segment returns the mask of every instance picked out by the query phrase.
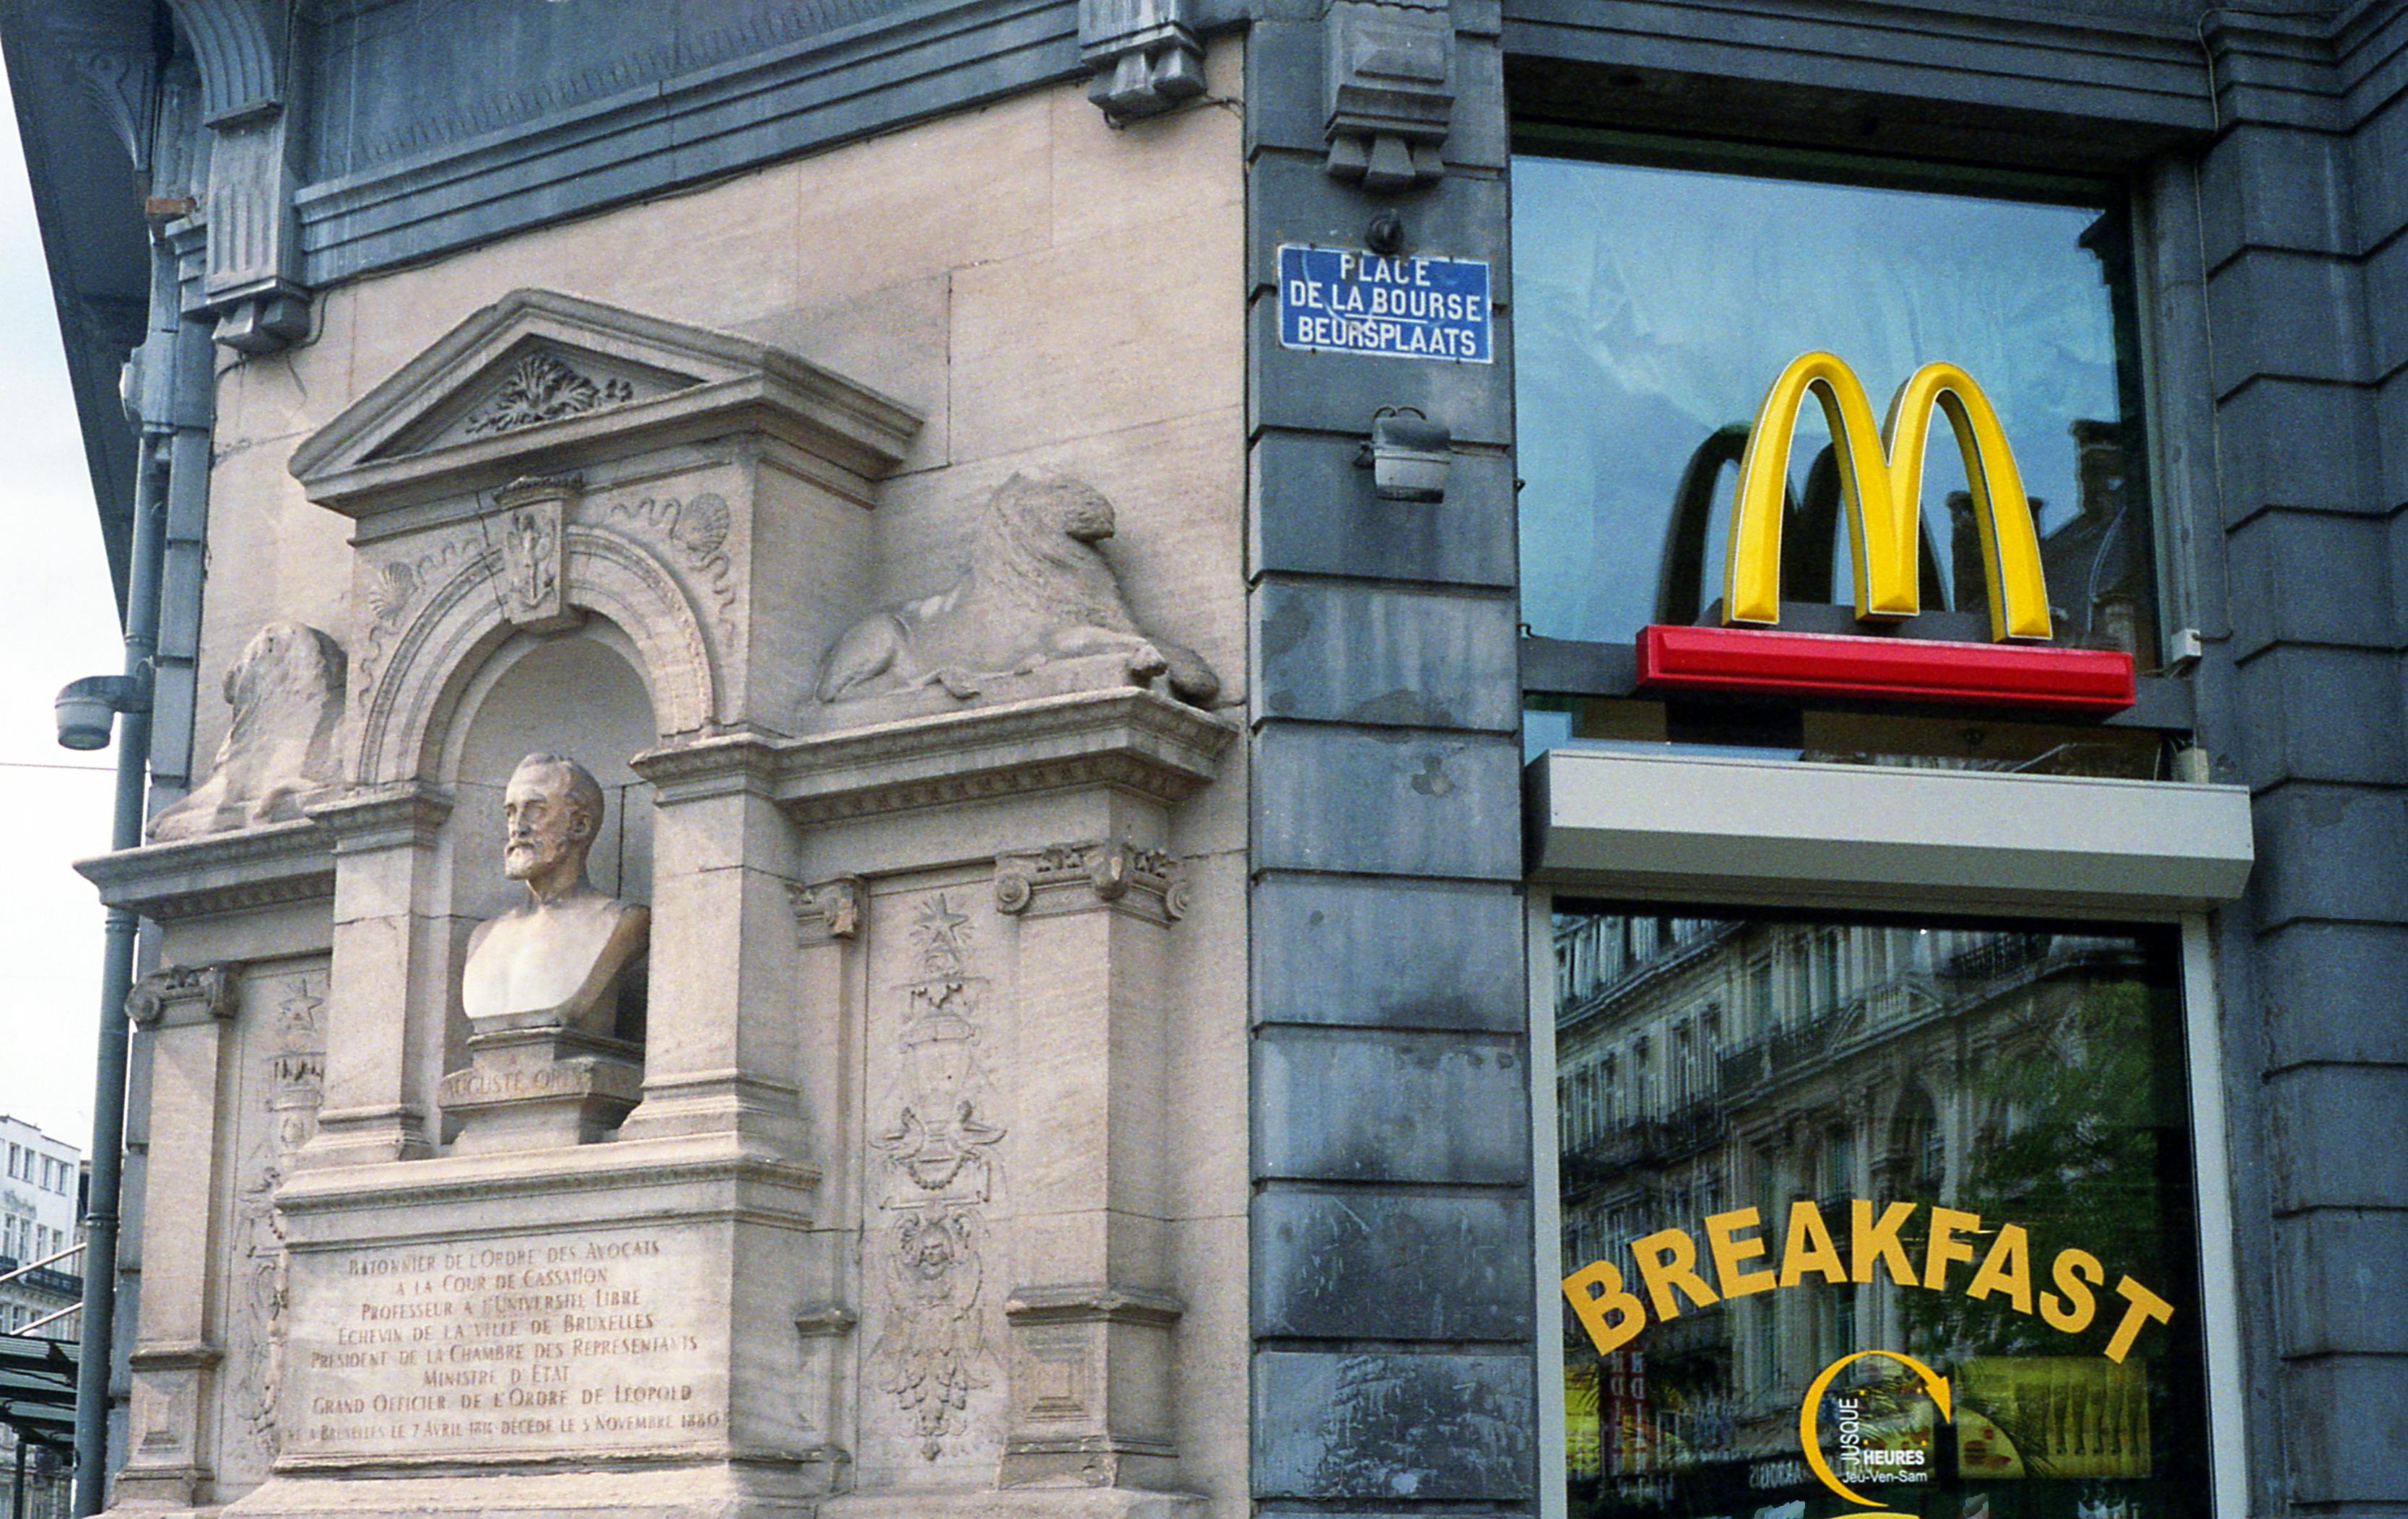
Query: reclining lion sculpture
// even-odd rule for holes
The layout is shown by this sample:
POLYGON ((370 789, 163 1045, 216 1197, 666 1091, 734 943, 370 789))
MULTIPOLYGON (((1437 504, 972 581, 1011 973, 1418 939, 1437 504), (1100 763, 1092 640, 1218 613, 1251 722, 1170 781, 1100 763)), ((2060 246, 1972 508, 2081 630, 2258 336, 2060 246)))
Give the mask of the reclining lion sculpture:
POLYGON ((1014 474, 992 494, 981 513, 964 574, 933 595, 872 613, 848 628, 828 649, 817 694, 823 703, 939 685, 957 699, 968 700, 996 678, 1028 674, 1055 660, 1122 653, 1130 681, 1147 684, 1162 678, 1174 696, 1196 706, 1210 707, 1221 689, 1218 675, 1197 652, 1142 632, 1126 605, 1113 570, 1096 545, 1114 533, 1114 508, 1099 493, 1075 478, 1014 474))
POLYGON ((336 740, 345 710, 346 662, 342 647, 320 630, 291 621, 265 623, 242 649, 225 676, 223 693, 234 712, 208 781, 150 820, 147 832, 151 841, 167 842, 301 817, 304 805, 321 799, 338 786, 340 767, 336 740))

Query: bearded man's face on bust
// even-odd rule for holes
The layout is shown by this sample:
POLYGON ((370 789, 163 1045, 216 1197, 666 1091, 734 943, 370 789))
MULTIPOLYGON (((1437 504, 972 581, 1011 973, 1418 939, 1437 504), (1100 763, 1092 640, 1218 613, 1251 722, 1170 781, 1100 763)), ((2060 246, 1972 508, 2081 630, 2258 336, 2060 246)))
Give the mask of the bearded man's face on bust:
POLYGON ((513 774, 505 792, 504 810, 507 831, 504 859, 505 876, 521 881, 550 874, 572 861, 580 868, 595 823, 572 800, 569 778, 559 766, 524 766, 513 774))

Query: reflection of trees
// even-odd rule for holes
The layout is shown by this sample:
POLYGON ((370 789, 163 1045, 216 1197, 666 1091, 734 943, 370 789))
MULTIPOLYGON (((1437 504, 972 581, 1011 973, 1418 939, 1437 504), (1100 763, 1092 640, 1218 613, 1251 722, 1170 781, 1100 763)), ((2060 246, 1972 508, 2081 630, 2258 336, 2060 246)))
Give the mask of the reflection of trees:
MULTIPOLYGON (((2166 1226, 2158 1197, 2158 1142, 2154 1108, 2149 994, 2140 984, 2079 978, 2046 982, 2018 1017, 2021 1025, 1969 1077, 1968 1093, 1985 1123, 1952 1206, 1983 1217, 1976 1256, 1985 1254, 2002 1222, 2019 1225, 2028 1233, 2035 1293, 2049 1289, 2048 1265, 2066 1247, 2086 1250, 2103 1261, 2109 1283, 2128 1271, 2144 1281, 2163 1281, 2158 1246, 2166 1226)), ((2000 1294, 1977 1300, 1956 1291, 1907 1295, 1904 1320, 1913 1343, 1944 1358, 2064 1351, 2064 1339, 2036 1317, 2015 1312, 2000 1294)), ((1920 1260, 1929 1232, 1924 1211, 1909 1254, 1920 1260)))

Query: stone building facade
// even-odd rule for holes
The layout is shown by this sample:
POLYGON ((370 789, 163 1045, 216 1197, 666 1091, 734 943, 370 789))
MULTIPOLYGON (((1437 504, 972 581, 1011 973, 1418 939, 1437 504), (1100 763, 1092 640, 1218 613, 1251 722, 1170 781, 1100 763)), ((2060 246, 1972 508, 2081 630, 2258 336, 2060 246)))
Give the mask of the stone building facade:
MULTIPOLYGON (((2015 1072, 2088 1069, 2128 1015, 2149 1057, 2150 1255, 2170 1316, 2062 1375, 2149 1409, 2145 1492, 2028 1436, 2028 1488, 1938 1486, 1919 1512, 2379 1514, 2408 1505, 2408 1330, 2389 1268, 2406 1239, 2408 765, 2399 654, 2408 638, 2408 6, 1886 0, 91 0, 0 14, 120 598, 158 583, 147 841, 83 867, 146 930, 135 1016, 110 1511, 236 1513, 1727 1514, 1740 1498, 1610 1466, 1572 1274, 1670 1228, 1912 1197, 1933 1230, 1982 1148, 2097 1129, 2015 1072), (2122 664, 2128 694, 2086 709, 1853 688, 1667 695, 1646 639, 1740 610, 1702 566, 1742 532, 1726 502, 1778 326, 1803 311, 1835 337, 1982 374, 2032 483, 2039 634, 2122 664), (526 755, 569 759, 599 788, 577 846, 597 900, 649 909, 649 954, 552 1008, 471 1005, 482 925, 548 906, 509 879, 526 755), (2008 1070, 1982 1095, 1937 1071, 1942 1035, 2008 1070), (1978 268, 1914 241, 1962 211, 1978 268), (1638 527, 1614 493, 1666 456, 1638 527), (1625 587, 1653 610, 1590 618, 1625 587)), ((1733 1370, 1721 1475, 1767 1518, 1832 1511, 1768 1412, 1842 1349, 1940 1354, 2010 1430, 2021 1343, 1920 1306, 1891 1286, 1729 1303, 1618 1353, 1733 1370)), ((1927 614, 1857 625, 1834 610, 1839 521, 1871 487, 1840 437, 1767 498, 1813 570, 1777 568, 1779 633, 1880 630, 1962 649, 2015 611, 1993 454, 1935 488, 1903 561, 1927 614)))

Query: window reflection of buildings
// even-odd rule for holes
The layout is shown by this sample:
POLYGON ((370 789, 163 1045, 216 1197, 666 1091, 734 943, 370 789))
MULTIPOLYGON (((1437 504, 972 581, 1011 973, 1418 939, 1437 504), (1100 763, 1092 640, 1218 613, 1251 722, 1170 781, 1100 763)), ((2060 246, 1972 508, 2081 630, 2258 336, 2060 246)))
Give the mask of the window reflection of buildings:
MULTIPOLYGON (((1978 1078, 2036 1005, 2028 992, 2044 979, 2106 953, 2122 961, 2127 942, 2017 932, 1697 919, 1559 916, 1555 929, 1564 1271, 1608 1257, 1636 1283, 1629 1241, 1660 1228, 1681 1227, 1699 1235, 1705 1214, 1753 1205, 1776 1258, 1792 1202, 1814 1199, 1844 1249, 1852 1198, 1956 1201, 1969 1148, 2013 1122, 1978 1078)), ((1685 1409, 1684 1425, 1718 1424, 1730 1455, 1795 1448, 1798 1395, 1819 1369, 1853 1349, 1908 1343, 1899 1288, 1879 1274, 1871 1283, 1840 1286, 1815 1280, 1654 1323, 1637 1342, 1656 1407, 1685 1409)), ((1693 1431, 1678 1441, 1648 1437, 1651 1463, 1677 1445, 1686 1461, 1715 1459, 1693 1431)), ((1659 1469, 1617 1460, 1607 1435, 1606 1472, 1659 1469)))

